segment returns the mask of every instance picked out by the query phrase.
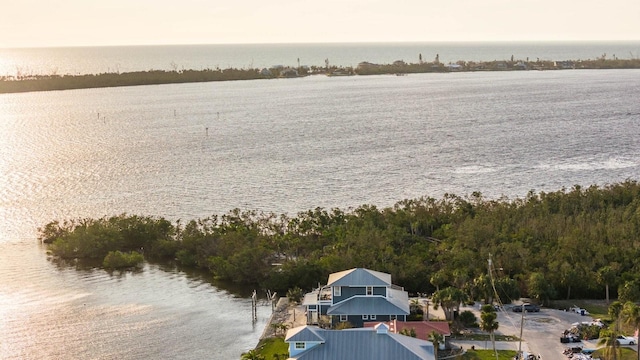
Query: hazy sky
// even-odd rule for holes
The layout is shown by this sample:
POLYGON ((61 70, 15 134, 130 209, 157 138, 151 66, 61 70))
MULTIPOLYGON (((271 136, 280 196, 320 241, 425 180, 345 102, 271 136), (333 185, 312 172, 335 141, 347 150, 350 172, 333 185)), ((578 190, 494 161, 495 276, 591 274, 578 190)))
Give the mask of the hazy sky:
POLYGON ((321 1, 295 0, 6 0, 0 0, 0 47, 80 46, 87 45, 187 44, 334 42, 448 41, 590 40, 640 40, 640 0, 440 0, 327 0, 321 1))

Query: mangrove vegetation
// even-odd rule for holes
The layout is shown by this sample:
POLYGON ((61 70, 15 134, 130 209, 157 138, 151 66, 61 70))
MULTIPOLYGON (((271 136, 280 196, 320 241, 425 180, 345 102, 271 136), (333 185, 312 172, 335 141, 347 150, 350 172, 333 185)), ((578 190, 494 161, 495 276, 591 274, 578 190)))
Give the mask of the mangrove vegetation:
POLYGON ((364 205, 348 210, 315 208, 293 216, 235 209, 225 214, 199 219, 172 222, 163 218, 125 214, 97 219, 81 219, 50 222, 39 230, 39 236, 53 256, 61 258, 85 258, 105 261, 105 265, 123 260, 137 261, 129 254, 138 253, 147 260, 166 259, 185 266, 205 269, 218 279, 257 286, 282 293, 296 287, 309 291, 327 278, 328 274, 355 267, 364 267, 392 274, 394 281, 410 292, 430 293, 453 288, 461 290, 468 299, 489 299, 493 294, 488 277, 488 258, 498 292, 510 297, 520 295, 537 299, 542 303, 555 299, 596 298, 618 298, 622 301, 640 301, 640 183, 628 179, 624 182, 603 186, 575 187, 551 192, 530 192, 523 198, 487 199, 477 192, 464 197, 448 194, 439 199, 428 197, 401 201, 388 208, 364 205))

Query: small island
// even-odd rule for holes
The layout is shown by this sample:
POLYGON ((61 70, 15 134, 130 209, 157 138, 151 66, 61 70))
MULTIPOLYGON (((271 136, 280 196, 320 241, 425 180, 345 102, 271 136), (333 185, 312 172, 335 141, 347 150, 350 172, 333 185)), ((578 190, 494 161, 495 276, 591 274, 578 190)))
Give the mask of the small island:
POLYGON ((260 69, 221 68, 197 70, 157 70, 126 72, 112 72, 96 74, 67 75, 51 74, 45 75, 19 74, 15 76, 0 76, 0 93, 12 93, 113 87, 147 85, 203 82, 249 80, 281 78, 293 78, 314 75, 341 76, 368 75, 401 75, 423 73, 437 73, 483 71, 567 70, 572 69, 640 69, 640 59, 610 59, 604 54, 595 60, 567 60, 557 61, 536 59, 535 61, 527 59, 517 60, 512 57, 510 60, 476 62, 472 61, 458 61, 454 63, 441 63, 438 56, 431 62, 422 61, 422 55, 418 63, 409 63, 399 60, 389 64, 376 64, 362 61, 356 68, 350 67, 330 66, 327 60, 325 66, 304 66, 290 67, 278 66, 260 69))

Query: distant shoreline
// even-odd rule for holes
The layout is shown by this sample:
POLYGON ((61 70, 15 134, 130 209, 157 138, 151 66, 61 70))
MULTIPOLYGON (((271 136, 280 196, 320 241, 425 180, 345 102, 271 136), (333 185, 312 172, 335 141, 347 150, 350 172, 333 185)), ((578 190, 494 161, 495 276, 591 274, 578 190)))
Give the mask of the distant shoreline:
POLYGON ((566 70, 571 69, 640 69, 640 59, 606 59, 602 57, 594 60, 559 61, 543 60, 528 61, 530 60, 486 61, 480 62, 466 61, 444 64, 436 60, 432 62, 406 63, 398 60, 392 64, 376 64, 362 61, 357 67, 321 66, 276 67, 259 69, 241 69, 231 68, 225 69, 183 70, 164 71, 158 70, 77 75, 50 75, 4 76, 0 77, 0 94, 13 93, 115 87, 185 83, 267 79, 280 78, 294 78, 315 75, 340 76, 357 76, 393 74, 398 75, 421 73, 438 73, 484 71, 566 70))

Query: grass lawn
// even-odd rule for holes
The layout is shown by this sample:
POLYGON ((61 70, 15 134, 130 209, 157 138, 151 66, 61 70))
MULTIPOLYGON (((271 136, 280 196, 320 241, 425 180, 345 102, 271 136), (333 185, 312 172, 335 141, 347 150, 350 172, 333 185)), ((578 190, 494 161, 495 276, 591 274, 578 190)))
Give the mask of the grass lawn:
MULTIPOLYGON (((468 350, 465 354, 460 357, 460 359, 465 360, 495 360, 495 354, 493 350, 468 350)), ((512 360, 516 356, 517 352, 513 350, 498 350, 498 360, 512 360)))
MULTIPOLYGON (((621 351, 621 357, 618 357, 618 360, 637 360, 637 352, 629 348, 624 347, 620 349, 621 351)), ((604 358, 602 354, 603 354, 604 349, 599 349, 593 353, 592 356, 594 358, 604 358)))
POLYGON ((268 338, 264 339, 257 345, 256 350, 267 360, 276 359, 276 353, 280 359, 284 360, 288 358, 288 344, 283 341, 285 340, 281 337, 276 337, 272 338, 268 338))

